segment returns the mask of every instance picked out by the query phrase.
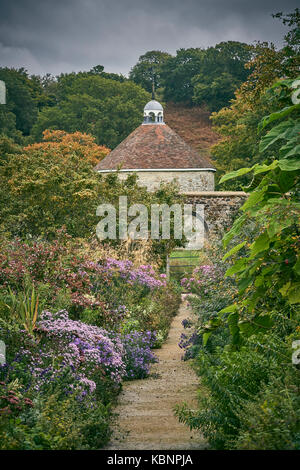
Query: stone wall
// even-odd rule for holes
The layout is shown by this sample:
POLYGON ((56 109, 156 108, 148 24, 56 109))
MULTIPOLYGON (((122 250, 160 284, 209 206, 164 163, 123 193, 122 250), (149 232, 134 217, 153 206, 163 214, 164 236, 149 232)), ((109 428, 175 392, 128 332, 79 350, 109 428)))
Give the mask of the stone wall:
POLYGON ((245 201, 247 197, 246 193, 239 191, 203 191, 199 192, 181 192, 185 197, 185 202, 193 205, 200 204, 204 204, 204 212, 206 235, 209 239, 209 235, 221 235, 227 227, 232 225, 232 222, 238 211, 245 201))
MULTIPOLYGON (((159 188, 161 182, 169 183, 176 180, 182 193, 189 191, 214 191, 214 171, 199 171, 195 170, 187 171, 149 171, 136 172, 139 179, 139 184, 147 187, 148 191, 152 191, 159 188)), ((119 177, 125 180, 130 172, 119 172, 119 177)))

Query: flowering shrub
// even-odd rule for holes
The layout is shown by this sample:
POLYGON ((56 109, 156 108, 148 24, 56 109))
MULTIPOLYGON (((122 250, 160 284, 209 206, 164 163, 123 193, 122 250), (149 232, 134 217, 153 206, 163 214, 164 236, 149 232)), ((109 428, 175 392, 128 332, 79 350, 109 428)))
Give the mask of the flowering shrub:
POLYGON ((156 357, 151 350, 155 343, 156 339, 156 335, 149 331, 146 332, 134 331, 133 332, 126 334, 122 339, 125 351, 124 358, 126 366, 126 373, 125 377, 127 380, 144 378, 149 374, 150 364, 158 361, 156 357))
POLYGON ((4 245, 0 257, 0 338, 6 343, 7 363, 0 367, 0 376, 4 389, 0 396, 0 412, 3 418, 0 424, 0 449, 66 449, 99 448, 107 442, 110 434, 110 407, 120 389, 122 380, 142 379, 149 374, 150 365, 157 360, 151 349, 160 345, 167 335, 170 324, 180 302, 180 291, 166 281, 166 274, 158 274, 150 264, 135 265, 131 260, 118 260, 112 257, 99 259, 70 240, 65 231, 61 230, 53 242, 38 240, 24 242, 18 239, 4 245), (39 299, 39 310, 35 327, 31 332, 25 330, 12 299, 23 299, 25 293, 35 292, 39 299), (17 384, 12 393, 8 393, 13 384, 17 384))
POLYGON ((23 395, 18 389, 18 388, 13 386, 14 384, 9 386, 4 382, 0 381, 0 416, 7 415, 17 415, 25 409, 34 405, 31 399, 23 395))
POLYGON ((151 265, 142 265, 136 268, 130 260, 102 259, 97 262, 91 260, 71 244, 68 236, 62 229, 58 234, 57 239, 52 242, 35 241, 30 243, 24 243, 20 240, 14 240, 10 245, 5 246, 0 256, 0 290, 4 295, 10 287, 14 292, 27 290, 34 285, 39 296, 43 307, 52 310, 66 309, 72 318, 79 319, 110 329, 118 329, 122 322, 136 306, 140 305, 142 300, 156 291, 164 290, 167 285, 165 274, 157 275, 151 265))
POLYGON ((125 279, 129 285, 138 285, 146 287, 151 290, 157 288, 166 286, 166 282, 162 276, 160 279, 158 279, 154 270, 151 265, 142 265, 137 269, 133 269, 133 264, 130 260, 123 261, 115 260, 117 259, 108 258, 104 261, 103 268, 107 271, 112 275, 112 273, 118 273, 122 279, 125 279))
MULTIPOLYGON (((80 368, 84 374, 89 375, 94 373, 99 370, 115 382, 119 384, 124 374, 124 365, 122 361, 122 356, 123 350, 121 342, 116 339, 113 342, 109 337, 108 332, 96 326, 88 325, 79 321, 70 320, 67 311, 61 311, 54 315, 49 312, 44 312, 38 326, 39 330, 58 341, 61 352, 66 351, 63 356, 63 363, 72 367, 80 368), (64 350, 67 345, 68 349, 64 350)), ((94 387, 89 383, 90 389, 94 387)))
POLYGON ((25 385, 27 389, 31 388, 36 392, 44 393, 50 383, 61 381, 64 376, 66 393, 73 393, 81 399, 95 391, 97 377, 110 382, 118 386, 123 378, 128 379, 145 377, 149 372, 149 365, 157 360, 151 350, 156 338, 152 332, 144 332, 135 331, 122 335, 115 333, 109 332, 96 326, 88 325, 82 322, 71 320, 66 311, 60 311, 55 314, 45 311, 42 315, 37 328, 39 335, 39 340, 32 343, 30 348, 20 347, 16 354, 9 363, 0 368, 1 376, 8 380, 12 381, 16 376, 20 377, 19 368, 24 368, 26 375, 25 385))
POLYGON ((210 286, 214 285, 217 279, 222 280, 223 274, 221 267, 217 265, 202 265, 195 268, 190 278, 181 278, 181 286, 189 292, 194 293, 200 295, 207 295, 209 291, 210 286))

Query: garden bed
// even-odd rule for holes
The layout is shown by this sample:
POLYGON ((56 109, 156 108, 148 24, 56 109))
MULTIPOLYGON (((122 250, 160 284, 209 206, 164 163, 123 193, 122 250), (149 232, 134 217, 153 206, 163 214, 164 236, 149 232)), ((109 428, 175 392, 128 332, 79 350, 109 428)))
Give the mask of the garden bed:
POLYGON ((147 264, 137 266, 132 260, 104 257, 94 261, 91 253, 83 252, 64 233, 60 233, 58 239, 52 242, 36 241, 27 243, 17 240, 4 246, 0 258, 0 339, 6 344, 6 361, 0 368, 0 414, 0 449, 99 449, 109 442, 111 431, 111 415, 116 398, 122 387, 123 381, 147 377, 150 365, 157 360, 153 348, 160 346, 167 336, 170 324, 180 302, 179 289, 167 282, 165 274, 157 271, 147 264))

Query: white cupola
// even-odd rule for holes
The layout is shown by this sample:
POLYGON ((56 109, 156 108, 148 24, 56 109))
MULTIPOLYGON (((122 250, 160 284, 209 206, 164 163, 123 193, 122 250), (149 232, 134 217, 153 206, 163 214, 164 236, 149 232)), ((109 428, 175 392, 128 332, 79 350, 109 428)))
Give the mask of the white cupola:
POLYGON ((163 113, 163 108, 161 104, 153 98, 152 100, 148 102, 144 108, 144 120, 143 124, 164 124, 163 113))

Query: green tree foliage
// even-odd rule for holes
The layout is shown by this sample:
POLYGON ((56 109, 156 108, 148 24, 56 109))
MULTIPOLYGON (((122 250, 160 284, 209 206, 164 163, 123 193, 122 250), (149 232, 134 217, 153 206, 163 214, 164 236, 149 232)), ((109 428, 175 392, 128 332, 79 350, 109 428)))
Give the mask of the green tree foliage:
POLYGON ((97 176, 92 170, 96 160, 96 154, 99 160, 108 153, 108 149, 95 144, 92 137, 78 133, 69 136, 61 132, 45 133, 45 142, 31 145, 22 149, 13 147, 12 143, 5 139, 1 141, 2 156, 0 170, 0 218, 1 232, 9 235, 28 236, 40 236, 51 237, 60 226, 65 225, 72 236, 83 236, 91 232, 96 221, 95 212, 100 190, 97 176))
POLYGON ((29 135, 30 132, 33 125, 36 120, 38 109, 38 105, 37 94, 42 92, 38 82, 29 78, 26 70, 22 68, 18 69, 0 68, 0 80, 5 81, 7 92, 7 104, 1 108, 4 113, 4 117, 0 118, 0 131, 7 132, 7 129, 5 121, 6 115, 10 123, 8 129, 12 129, 14 119, 16 129, 20 131, 25 135, 29 135))
MULTIPOLYGON (((252 165, 265 160, 268 162, 272 161, 272 149, 267 149, 263 154, 259 152, 259 146, 260 136, 257 132, 257 127, 260 121, 265 115, 273 112, 280 107, 288 104, 289 99, 285 93, 272 95, 267 91, 275 81, 282 77, 291 78, 296 78, 299 72, 300 57, 298 53, 299 41, 297 34, 299 30, 299 12, 296 8, 295 12, 284 17, 280 14, 274 16, 288 19, 288 24, 292 29, 284 36, 284 47, 277 51, 273 44, 263 43, 257 43, 253 52, 253 59, 245 65, 251 72, 247 79, 235 93, 235 99, 231 101, 231 107, 221 109, 218 113, 213 113, 211 118, 216 131, 223 136, 222 140, 211 149, 217 169, 222 176, 226 171, 236 170, 246 165, 252 165)), ((236 181, 225 182, 222 188, 239 189, 250 180, 248 174, 236 181)))
POLYGON ((146 91, 151 92, 152 90, 152 84, 154 81, 155 90, 162 87, 163 83, 161 78, 161 74, 162 68, 165 63, 172 56, 166 52, 158 51, 152 50, 154 51, 149 51, 145 54, 140 56, 138 61, 136 65, 132 68, 129 74, 129 78, 134 82, 142 86, 146 91))
POLYGON ((83 72, 64 74, 54 77, 48 73, 44 76, 30 75, 23 69, 0 68, 0 79, 5 81, 7 89, 7 105, 0 105, 0 133, 13 139, 18 143, 41 141, 44 130, 48 129, 88 133, 94 136, 99 144, 113 148, 129 134, 142 120, 142 113, 143 107, 150 97, 140 86, 136 85, 122 75, 104 72, 104 66, 98 65, 87 72, 83 72))
POLYGON ((207 105, 209 109, 214 110, 218 109, 228 104, 230 99, 234 97, 234 90, 249 76, 249 71, 245 70, 244 65, 251 59, 253 47, 243 43, 232 41, 218 43, 215 47, 210 47, 206 49, 194 48, 178 50, 176 56, 168 59, 162 67, 162 81, 164 88, 164 98, 166 101, 183 102, 189 104, 207 105))
POLYGON ((200 73, 193 77, 192 82, 194 89, 193 97, 192 99, 194 103, 199 105, 206 104, 210 110, 214 111, 226 106, 234 96, 234 93, 241 83, 245 81, 250 72, 245 69, 245 64, 251 59, 253 52, 253 47, 246 44, 233 41, 219 43, 213 48, 208 48, 203 56, 201 64, 200 73))
POLYGON ((199 48, 182 49, 184 48, 178 50, 175 57, 172 57, 167 60, 162 70, 162 77, 164 89, 164 97, 165 101, 172 101, 176 103, 181 102, 190 104, 192 103, 193 91, 192 79, 200 70, 201 58, 205 52, 199 48))
POLYGON ((132 82, 106 78, 92 70, 90 73, 79 73, 63 74, 57 78, 56 98, 58 103, 54 106, 43 107, 32 130, 33 139, 41 140, 43 130, 48 129, 59 129, 69 132, 84 132, 94 136, 98 144, 113 148, 118 144, 141 123, 143 107, 149 99, 149 94, 140 87, 132 82))
MULTIPOLYGON (((51 240, 59 228, 65 226, 68 233, 74 237, 95 237, 96 226, 100 219, 96 214, 96 209, 100 203, 111 203, 118 208, 119 196, 127 195, 128 207, 134 203, 145 204, 151 215, 150 204, 171 204, 182 201, 173 186, 163 186, 154 193, 149 193, 146 188, 138 186, 136 175, 131 175, 125 181, 121 181, 115 173, 104 178, 92 170, 97 162, 108 153, 108 148, 96 145, 94 137, 78 132, 69 135, 63 131, 44 131, 44 142, 30 145, 22 149, 14 144, 12 140, 5 138, 0 141, 0 148, 2 152, 0 168, 0 233, 9 237, 18 236, 23 238, 30 237, 43 237, 51 240)), ((162 258, 176 246, 181 246, 184 240, 176 240, 153 240, 152 256, 162 258)), ((112 240, 111 245, 119 244, 119 240, 112 240)))

